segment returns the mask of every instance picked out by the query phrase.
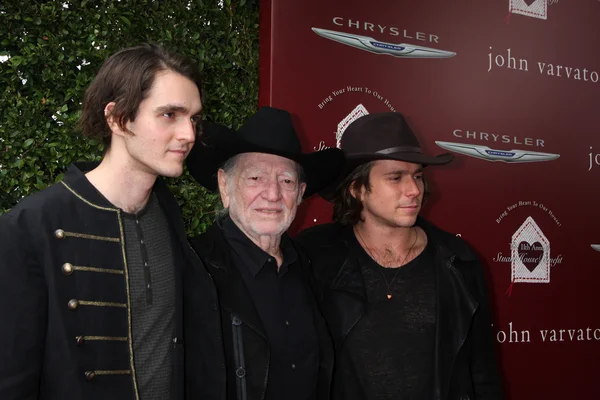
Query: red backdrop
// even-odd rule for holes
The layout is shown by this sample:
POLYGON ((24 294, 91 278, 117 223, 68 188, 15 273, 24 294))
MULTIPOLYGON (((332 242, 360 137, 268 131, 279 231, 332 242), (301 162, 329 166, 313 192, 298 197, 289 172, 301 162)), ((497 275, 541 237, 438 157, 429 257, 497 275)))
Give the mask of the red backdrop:
MULTIPOLYGON (((335 146, 338 123, 360 104, 370 113, 393 109, 403 113, 427 152, 438 154, 449 148, 457 154, 454 164, 426 170, 434 192, 423 213, 443 229, 458 233, 476 249, 484 262, 490 293, 497 350, 508 399, 600 399, 600 386, 595 382, 600 372, 600 298, 596 289, 600 281, 600 185, 600 138, 598 134, 600 95, 600 2, 596 0, 563 1, 541 0, 382 1, 261 1, 261 103, 290 110, 306 151, 335 146), (362 42, 385 53, 400 53, 410 46, 444 51, 423 50, 434 58, 410 58, 364 51, 357 36, 370 37, 362 42), (334 40, 317 34, 312 28, 329 30, 334 40), (437 58, 446 52, 456 53, 450 58, 437 58), (357 44, 358 48, 339 41, 357 44)), ((330 221, 331 206, 317 196, 303 204, 293 230, 330 221)))

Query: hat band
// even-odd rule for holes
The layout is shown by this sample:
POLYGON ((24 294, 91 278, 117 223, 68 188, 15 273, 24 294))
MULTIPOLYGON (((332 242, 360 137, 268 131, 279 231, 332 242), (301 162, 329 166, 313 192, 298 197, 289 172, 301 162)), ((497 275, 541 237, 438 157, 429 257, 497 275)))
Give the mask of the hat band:
POLYGON ((405 146, 401 146, 399 147, 394 147, 381 150, 377 151, 376 154, 381 154, 385 155, 394 153, 405 152, 409 152, 422 153, 422 152, 421 148, 417 147, 405 146))

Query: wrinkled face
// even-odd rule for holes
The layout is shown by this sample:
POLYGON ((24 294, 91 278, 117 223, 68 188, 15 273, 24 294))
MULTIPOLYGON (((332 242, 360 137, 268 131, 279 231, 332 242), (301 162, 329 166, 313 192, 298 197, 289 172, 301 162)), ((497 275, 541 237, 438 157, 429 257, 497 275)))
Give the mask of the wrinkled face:
POLYGON ((229 211, 229 215, 236 224, 248 237, 256 239, 261 236, 281 236, 290 226, 295 216, 297 207, 300 203, 306 186, 304 182, 299 182, 297 166, 295 161, 275 155, 260 153, 244 153, 239 156, 235 167, 228 176, 222 168, 218 172, 219 188, 223 204, 229 211))
POLYGON ((160 71, 155 77, 153 86, 150 90, 148 96, 140 104, 134 121, 127 121, 126 128, 132 133, 124 132, 117 127, 115 122, 108 121, 114 133, 110 152, 117 152, 120 157, 127 157, 126 164, 130 170, 148 173, 158 176, 177 177, 182 174, 184 161, 193 146, 195 139, 196 126, 200 119, 200 113, 202 108, 199 90, 194 82, 183 76, 172 71, 160 71))
POLYGON ((422 204, 424 192, 423 169, 421 165, 395 160, 379 160, 374 163, 369 175, 370 185, 370 191, 363 187, 352 195, 362 201, 363 207, 362 216, 366 223, 389 227, 410 227, 414 225, 422 204))

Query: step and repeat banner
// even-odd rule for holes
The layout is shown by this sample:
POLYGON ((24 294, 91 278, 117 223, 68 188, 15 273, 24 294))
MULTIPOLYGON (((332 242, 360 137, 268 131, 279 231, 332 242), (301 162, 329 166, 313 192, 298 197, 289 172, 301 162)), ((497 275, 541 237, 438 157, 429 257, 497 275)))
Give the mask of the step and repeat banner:
MULTIPOLYGON (((428 153, 454 152, 456 161, 447 166, 426 168, 433 193, 424 209, 425 216, 444 229, 460 235, 475 248, 483 262, 490 293, 498 358, 508 399, 600 399, 600 169, 600 0, 535 0, 383 1, 274 0, 261 2, 261 103, 290 110, 306 151, 338 146, 348 122, 365 113, 396 111, 403 113, 428 153)), ((331 205, 316 196, 303 204, 293 230, 331 221, 331 205)))

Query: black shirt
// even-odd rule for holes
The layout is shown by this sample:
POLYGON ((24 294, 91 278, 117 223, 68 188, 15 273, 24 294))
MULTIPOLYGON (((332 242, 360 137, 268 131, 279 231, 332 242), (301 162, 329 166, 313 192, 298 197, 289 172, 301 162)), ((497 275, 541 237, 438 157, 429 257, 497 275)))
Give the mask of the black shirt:
POLYGON ((131 298, 131 315, 134 363, 136 370, 136 377, 141 399, 148 400, 161 400, 171 398, 172 380, 172 341, 174 333, 174 327, 176 300, 176 282, 174 261, 168 220, 160 205, 156 195, 152 193, 146 207, 137 214, 123 213, 125 240, 131 298))
POLYGON ((383 268, 366 253, 357 241, 352 246, 358 259, 365 284, 368 304, 366 312, 347 337, 345 343, 345 355, 340 361, 337 379, 351 379, 357 375, 361 377, 361 387, 369 400, 388 400, 397 399, 408 400, 427 399, 431 397, 430 390, 432 380, 435 334, 435 315, 436 309, 434 260, 431 246, 427 245, 423 252, 410 262, 399 268, 383 268), (390 284, 392 297, 388 299, 388 288, 386 281, 390 284))
POLYGON ((233 262, 240 272, 263 325, 269 341, 271 358, 267 385, 266 400, 309 400, 315 397, 319 366, 319 346, 312 308, 310 304, 310 294, 303 277, 298 255, 288 235, 283 235, 280 246, 283 257, 283 262, 278 272, 276 260, 251 241, 235 224, 230 217, 225 217, 220 224, 227 242, 231 245, 233 262))

